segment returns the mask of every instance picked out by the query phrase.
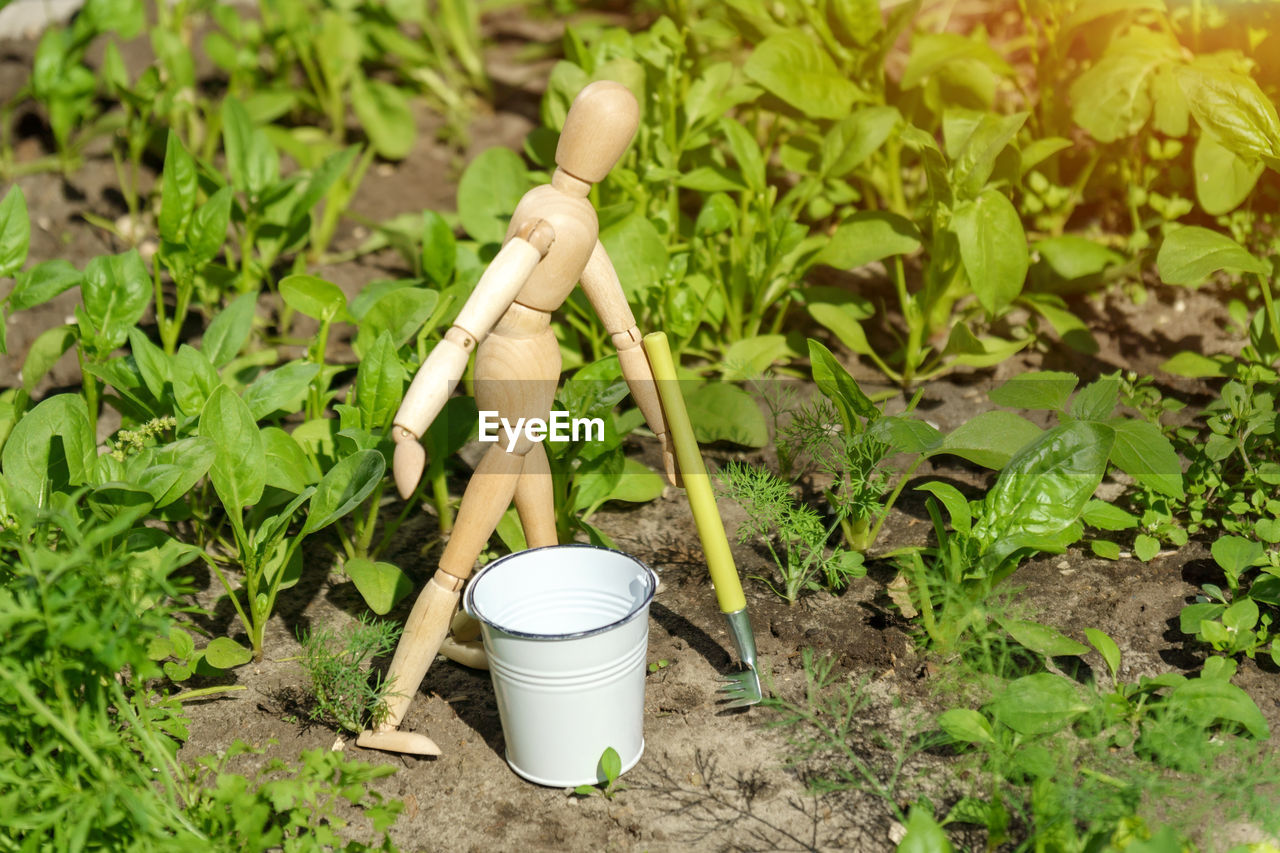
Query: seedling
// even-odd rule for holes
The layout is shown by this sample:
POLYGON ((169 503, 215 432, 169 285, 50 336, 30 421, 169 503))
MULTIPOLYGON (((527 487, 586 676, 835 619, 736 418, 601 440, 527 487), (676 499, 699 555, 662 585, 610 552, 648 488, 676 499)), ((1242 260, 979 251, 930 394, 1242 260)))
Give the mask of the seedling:
POLYGON ((602 754, 599 763, 599 772, 605 777, 605 781, 594 785, 585 784, 575 787, 572 792, 573 796, 588 797, 598 793, 610 800, 619 792, 626 789, 625 785, 617 781, 621 773, 621 758, 613 747, 607 747, 602 754))
POLYGON ((319 720, 356 734, 368 727, 376 727, 385 716, 389 684, 378 674, 369 672, 369 664, 373 659, 386 654, 394 648, 400 634, 400 627, 394 623, 363 617, 340 633, 328 626, 300 633, 299 639, 303 647, 301 663, 307 675, 314 704, 310 711, 310 719, 319 720))

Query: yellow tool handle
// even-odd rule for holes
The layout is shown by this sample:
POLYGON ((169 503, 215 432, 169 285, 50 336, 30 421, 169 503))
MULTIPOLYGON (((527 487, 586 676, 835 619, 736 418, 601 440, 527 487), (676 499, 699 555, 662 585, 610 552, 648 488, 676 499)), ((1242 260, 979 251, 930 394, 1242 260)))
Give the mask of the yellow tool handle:
POLYGON ((746 601, 715 499, 713 488, 703 462, 678 384, 676 371, 665 333, 655 332, 644 337, 643 344, 655 377, 669 436, 672 442, 721 611, 727 613, 745 609, 746 601))

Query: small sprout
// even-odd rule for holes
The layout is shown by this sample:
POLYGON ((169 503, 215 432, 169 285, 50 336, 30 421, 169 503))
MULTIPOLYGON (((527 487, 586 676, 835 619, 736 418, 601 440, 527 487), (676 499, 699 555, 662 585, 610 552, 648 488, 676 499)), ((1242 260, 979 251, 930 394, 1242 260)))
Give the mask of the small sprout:
POLYGON ((625 785, 617 782, 621 772, 621 760, 619 755, 613 747, 607 747, 602 754, 599 763, 600 772, 605 778, 605 782, 594 785, 586 784, 575 787, 572 792, 573 796, 587 797, 597 793, 601 794, 607 799, 611 799, 619 792, 625 789, 625 785))
POLYGON ((662 659, 648 664, 648 671, 651 673, 655 673, 662 669, 666 668, 670 665, 670 661, 666 659, 662 659))

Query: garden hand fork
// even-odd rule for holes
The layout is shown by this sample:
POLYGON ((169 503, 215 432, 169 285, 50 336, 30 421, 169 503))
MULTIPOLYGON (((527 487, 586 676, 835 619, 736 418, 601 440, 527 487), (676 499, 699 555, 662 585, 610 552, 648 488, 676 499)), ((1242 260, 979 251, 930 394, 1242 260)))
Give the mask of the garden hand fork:
POLYGON ((729 698, 728 708, 744 707, 761 702, 763 696, 757 668, 755 641, 746 608, 746 601, 715 499, 679 388, 675 368, 665 334, 658 332, 645 336, 643 343, 655 377, 668 430, 708 565, 721 611, 725 614, 739 658, 745 669, 726 675, 720 691, 729 698))

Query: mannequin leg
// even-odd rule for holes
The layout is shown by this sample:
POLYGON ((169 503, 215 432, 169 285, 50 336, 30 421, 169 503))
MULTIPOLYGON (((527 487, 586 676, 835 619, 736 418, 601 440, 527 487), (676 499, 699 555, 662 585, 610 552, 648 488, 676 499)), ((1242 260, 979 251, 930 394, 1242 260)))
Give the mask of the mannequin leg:
POLYGON ((514 501, 529 548, 557 545, 558 541, 555 518, 552 477, 544 444, 537 444, 528 453, 517 484, 514 501))
MULTIPOLYGON (((558 544, 554 512, 551 473, 544 445, 539 443, 534 445, 524 459, 524 465, 517 483, 514 499, 528 547, 533 548, 558 544)), ((488 669, 488 663, 480 636, 480 623, 464 611, 459 610, 452 620, 450 634, 445 639, 439 652, 447 658, 463 665, 478 669, 488 669)))
POLYGON ((440 567, 419 596, 406 624, 388 673, 394 695, 387 699, 388 716, 375 732, 363 732, 357 742, 361 746, 438 755, 439 749, 427 737, 394 731, 400 723, 446 636, 465 579, 470 574, 476 560, 514 496, 524 460, 521 456, 507 453, 495 444, 478 465, 464 494, 453 534, 440 561, 440 567))

